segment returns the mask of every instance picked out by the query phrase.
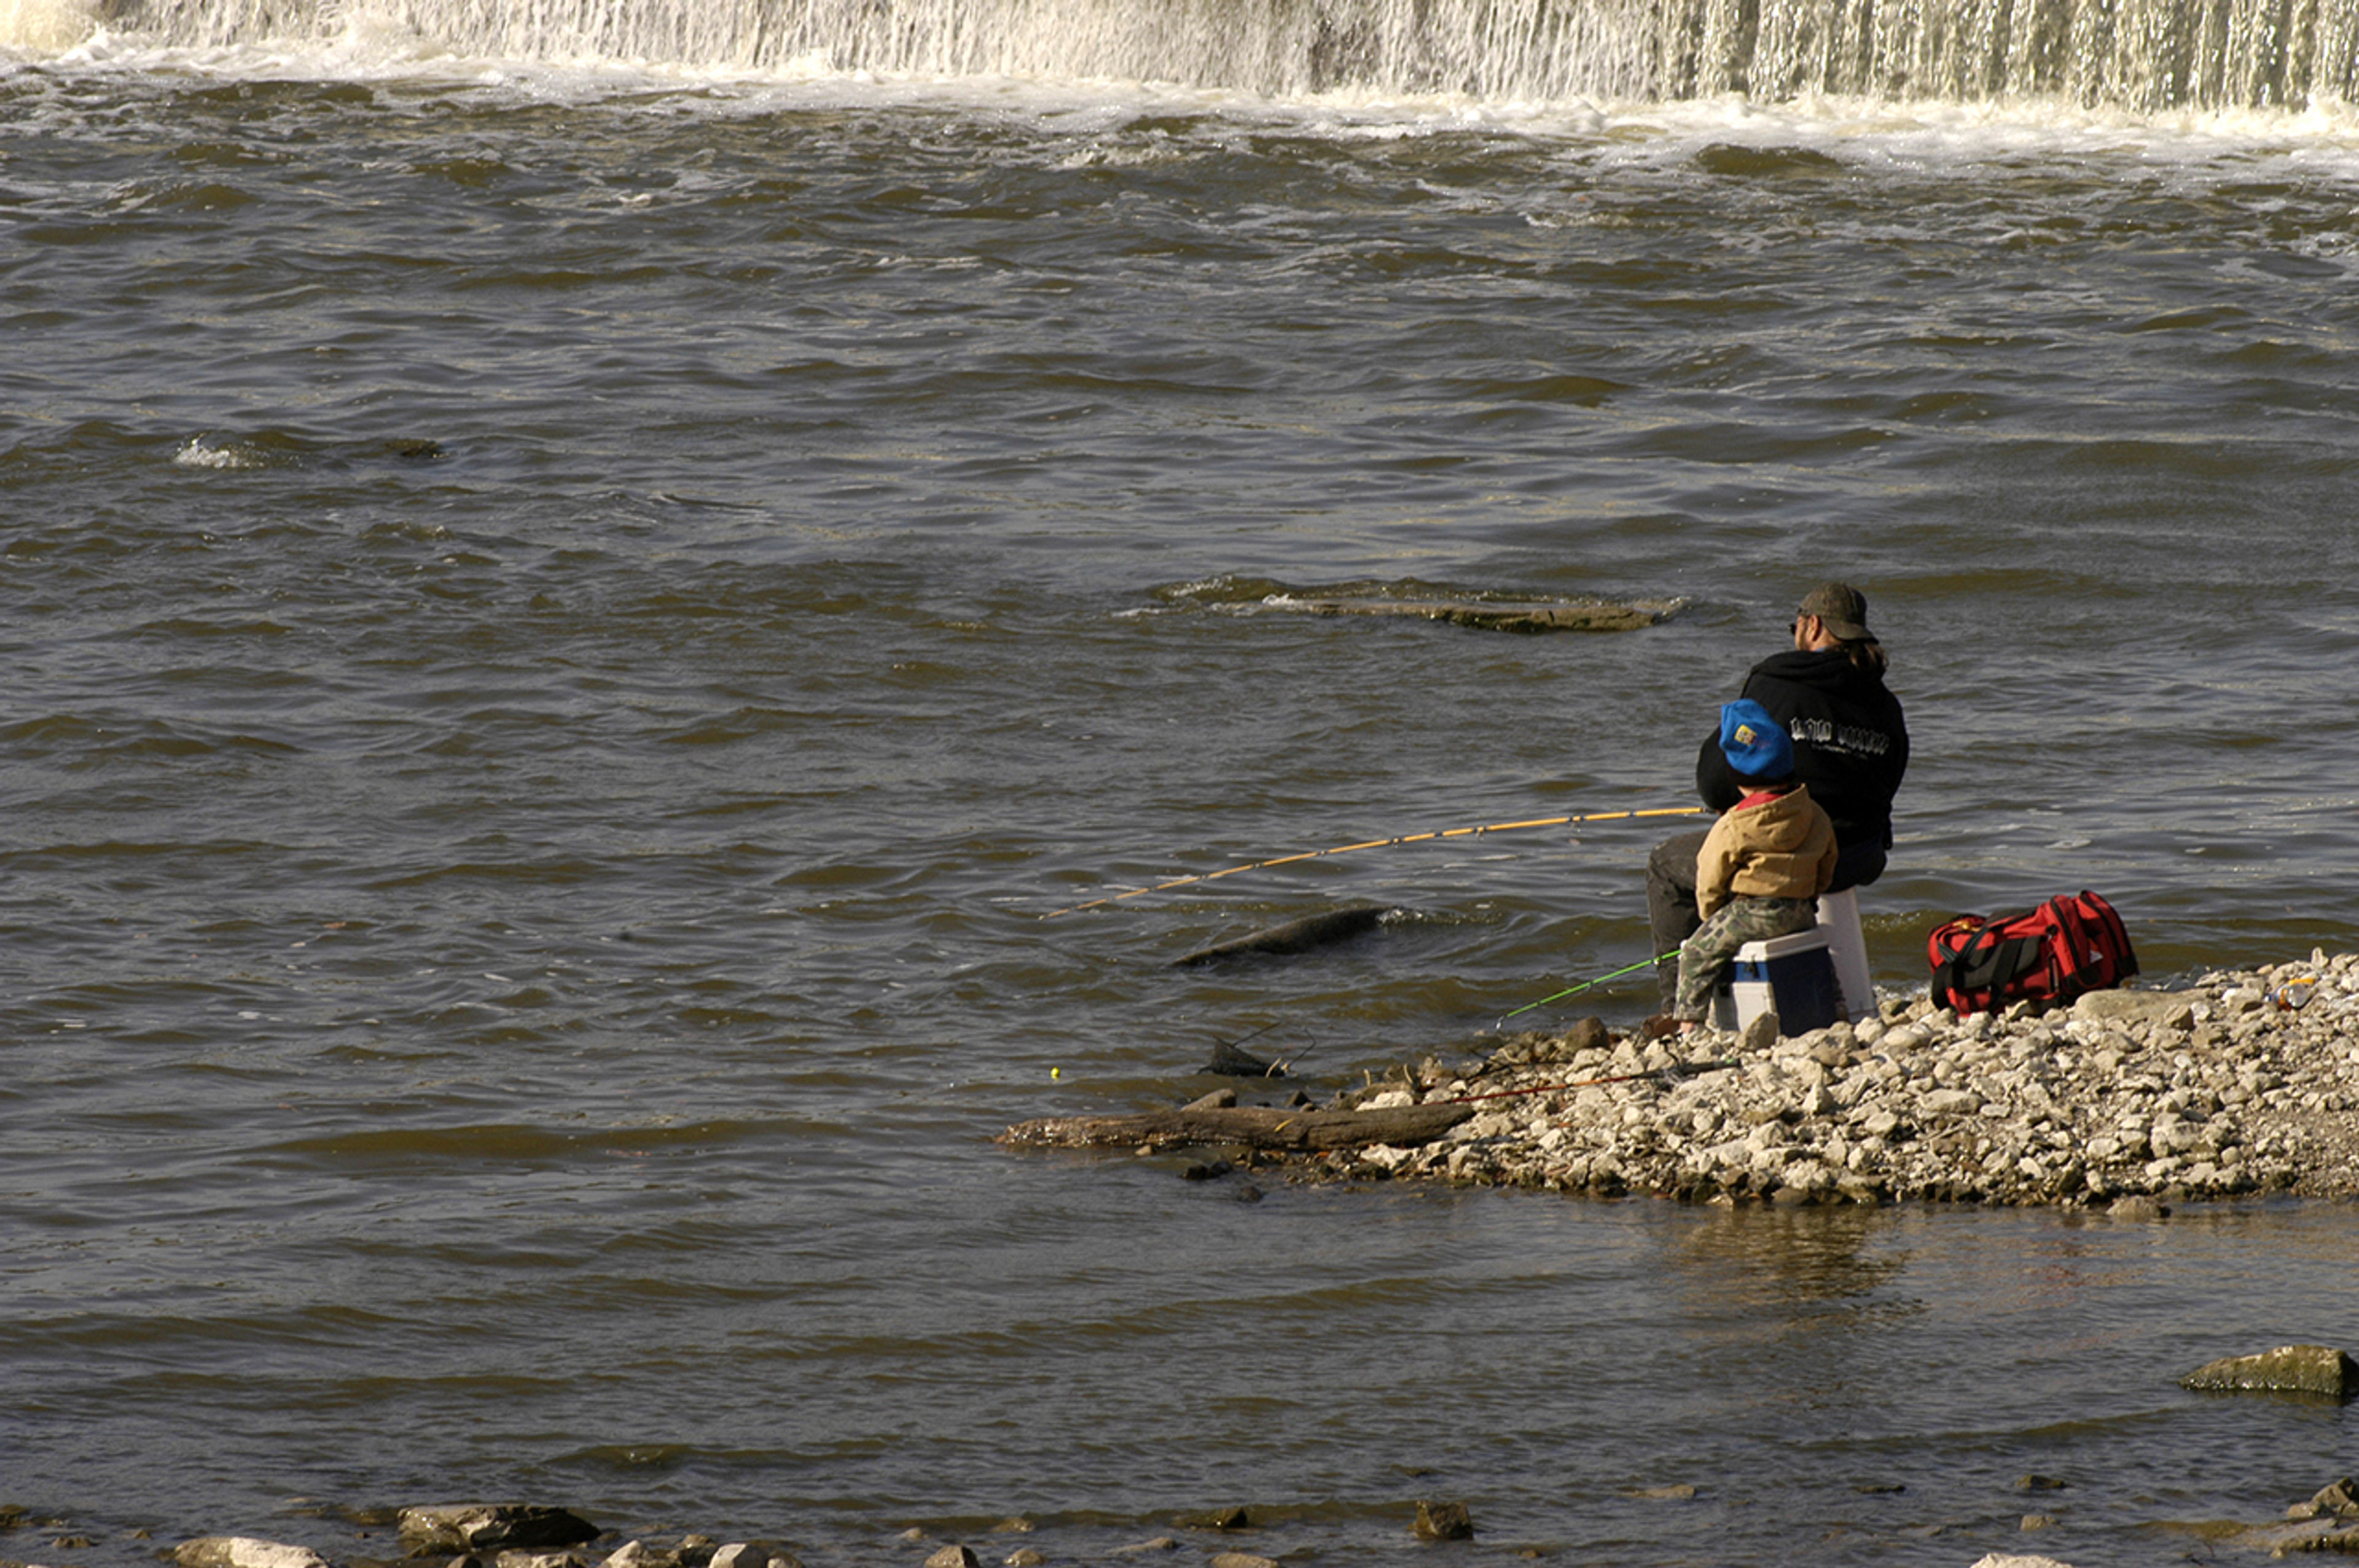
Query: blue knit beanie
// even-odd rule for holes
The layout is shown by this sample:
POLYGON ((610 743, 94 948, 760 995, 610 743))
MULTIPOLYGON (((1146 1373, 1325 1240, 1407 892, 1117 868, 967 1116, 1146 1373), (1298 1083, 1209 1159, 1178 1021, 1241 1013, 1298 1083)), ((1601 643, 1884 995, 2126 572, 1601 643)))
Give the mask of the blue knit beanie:
POLYGON ((1740 699, 1723 706, 1719 744, 1732 770, 1742 777, 1757 782, 1776 782, 1792 774, 1795 755, 1788 732, 1760 703, 1750 699, 1740 699))

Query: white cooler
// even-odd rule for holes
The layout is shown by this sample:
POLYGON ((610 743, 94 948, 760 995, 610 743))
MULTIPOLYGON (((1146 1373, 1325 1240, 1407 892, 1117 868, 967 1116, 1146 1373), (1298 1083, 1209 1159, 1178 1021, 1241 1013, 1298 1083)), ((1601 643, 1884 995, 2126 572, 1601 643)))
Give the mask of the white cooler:
POLYGON ((1714 1000, 1713 1022, 1718 1027, 1741 1032, 1764 1011, 1777 1014, 1781 1035, 1797 1035, 1831 1025, 1844 1017, 1843 999, 1825 928, 1815 928, 1783 937, 1746 943, 1738 951, 1714 1000))

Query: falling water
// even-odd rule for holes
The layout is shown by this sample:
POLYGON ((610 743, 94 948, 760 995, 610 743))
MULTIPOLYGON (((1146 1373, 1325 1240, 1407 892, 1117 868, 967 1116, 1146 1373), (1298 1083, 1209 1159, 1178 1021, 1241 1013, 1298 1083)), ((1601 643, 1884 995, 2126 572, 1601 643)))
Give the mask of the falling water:
POLYGON ((1164 81, 1287 96, 1341 90, 1515 100, 1690 98, 1734 92, 1770 102, 1823 93, 1919 100, 2049 97, 2144 112, 2178 107, 2305 107, 2346 100, 2359 62, 2359 0, 121 0, 105 17, 111 26, 198 46, 329 35, 360 18, 399 26, 467 53, 510 59, 619 59, 768 69, 809 59, 839 70, 1164 81))

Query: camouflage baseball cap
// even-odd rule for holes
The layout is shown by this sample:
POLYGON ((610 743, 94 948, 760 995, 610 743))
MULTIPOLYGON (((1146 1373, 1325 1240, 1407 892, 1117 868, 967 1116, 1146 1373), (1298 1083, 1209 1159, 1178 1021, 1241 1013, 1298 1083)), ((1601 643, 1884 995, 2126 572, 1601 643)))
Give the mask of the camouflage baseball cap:
POLYGON ((1867 610, 1864 596, 1853 587, 1841 582, 1829 582, 1813 589, 1802 599, 1797 615, 1819 618, 1829 633, 1843 641, 1857 641, 1874 638, 1866 624, 1867 610))

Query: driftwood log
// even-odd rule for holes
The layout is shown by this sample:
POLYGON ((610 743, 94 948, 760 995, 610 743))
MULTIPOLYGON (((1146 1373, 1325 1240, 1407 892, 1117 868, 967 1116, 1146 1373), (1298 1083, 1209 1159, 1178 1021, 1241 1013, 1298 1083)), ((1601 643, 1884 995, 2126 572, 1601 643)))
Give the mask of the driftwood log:
POLYGON ((1052 1118, 1017 1124, 996 1138, 1001 1144, 1060 1147, 1141 1147, 1159 1150, 1205 1145, 1240 1145, 1267 1151, 1311 1152, 1378 1144, 1411 1146, 1431 1141, 1473 1115, 1475 1107, 1463 1104, 1431 1104, 1368 1110, 1324 1110, 1257 1108, 1183 1108, 1135 1115, 1052 1118))

